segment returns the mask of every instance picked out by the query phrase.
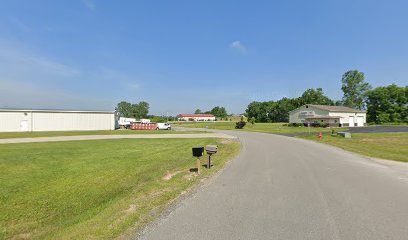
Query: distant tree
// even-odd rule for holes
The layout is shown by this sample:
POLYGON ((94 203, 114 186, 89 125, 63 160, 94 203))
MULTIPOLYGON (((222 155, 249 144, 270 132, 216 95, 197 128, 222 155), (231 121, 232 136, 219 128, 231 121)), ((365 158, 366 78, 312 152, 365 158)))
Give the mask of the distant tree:
POLYGON ((255 124, 256 120, 254 117, 251 117, 249 120, 249 121, 253 126, 255 124))
POLYGON ((344 94, 343 99, 344 105, 350 107, 360 109, 364 109, 364 98, 366 91, 370 90, 371 86, 366 82, 364 81, 365 79, 364 73, 357 70, 350 70, 345 73, 342 77, 342 86, 341 88, 344 94))
POLYGON ((366 102, 367 108, 367 121, 377 123, 377 124, 393 122, 408 122, 408 86, 404 87, 399 87, 394 84, 384 87, 378 87, 366 93, 367 98, 366 102))
POLYGON ((196 109, 195 112, 195 114, 202 114, 202 111, 200 109, 196 109))
POLYGON ((329 97, 325 96, 323 91, 322 88, 315 88, 317 89, 310 88, 312 89, 307 89, 298 100, 300 101, 300 105, 308 104, 327 105, 332 105, 334 104, 332 100, 329 97))
POLYGON ((212 114, 217 117, 222 118, 228 117, 226 116, 228 115, 226 110, 225 107, 221 107, 217 106, 213 108, 210 112, 212 114))
POLYGON ((124 101, 120 101, 122 102, 118 103, 116 108, 115 109, 119 114, 119 116, 124 117, 132 117, 132 104, 128 102, 124 101))
POLYGON ((132 113, 134 117, 138 119, 142 118, 146 118, 148 114, 149 110, 149 103, 145 102, 146 101, 142 101, 137 104, 132 104, 132 113))

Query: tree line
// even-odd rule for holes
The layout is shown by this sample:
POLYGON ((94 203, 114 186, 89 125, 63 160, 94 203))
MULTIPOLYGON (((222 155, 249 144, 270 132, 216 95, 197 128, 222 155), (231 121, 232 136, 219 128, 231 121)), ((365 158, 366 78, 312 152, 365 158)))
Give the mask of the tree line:
POLYGON ((228 116, 228 114, 225 108, 225 107, 216 106, 209 111, 202 112, 200 109, 196 109, 195 112, 195 114, 211 114, 215 116, 220 118, 224 118, 228 116))
POLYGON ((283 98, 277 101, 251 102, 246 109, 246 114, 249 119, 255 118, 256 122, 287 122, 289 119, 289 112, 305 104, 330 105, 346 106, 362 110, 367 110, 367 121, 371 123, 379 123, 408 122, 408 86, 400 87, 394 84, 387 86, 383 86, 372 89, 369 83, 365 82, 365 74, 356 70, 351 70, 343 74, 341 81, 342 84, 341 89, 343 92, 343 99, 335 101, 325 95, 322 88, 315 88, 307 89, 300 97, 294 98, 283 98))
POLYGON ((130 103, 126 101, 120 101, 122 102, 118 103, 116 108, 115 109, 119 114, 120 117, 133 118, 139 119, 147 117, 149 112, 149 103, 142 101, 138 103, 130 103))

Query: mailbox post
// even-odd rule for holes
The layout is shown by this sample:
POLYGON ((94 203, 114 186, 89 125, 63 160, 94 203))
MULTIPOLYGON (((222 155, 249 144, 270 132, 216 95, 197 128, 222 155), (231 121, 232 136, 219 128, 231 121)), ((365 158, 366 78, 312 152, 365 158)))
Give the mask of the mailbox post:
POLYGON ((200 171, 200 164, 201 166, 200 160, 200 156, 201 158, 204 154, 204 147, 200 146, 196 146, 198 147, 193 147, 192 149, 193 157, 197 157, 196 165, 197 169, 197 173, 201 172, 200 171))
POLYGON ((207 145, 206 147, 206 151, 208 155, 208 161, 207 168, 210 169, 211 167, 211 157, 212 155, 217 153, 218 149, 219 148, 215 145, 207 145))

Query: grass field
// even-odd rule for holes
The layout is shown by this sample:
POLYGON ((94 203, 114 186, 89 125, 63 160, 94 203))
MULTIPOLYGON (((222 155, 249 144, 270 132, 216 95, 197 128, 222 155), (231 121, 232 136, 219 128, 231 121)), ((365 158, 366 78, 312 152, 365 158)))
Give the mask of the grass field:
POLYGON ((167 131, 169 130, 97 130, 95 131, 61 131, 39 132, 0 132, 0 139, 13 138, 22 138, 43 137, 66 136, 91 135, 110 135, 131 134, 166 134, 183 133, 187 134, 192 133, 198 133, 193 131, 179 131, 177 132, 173 130, 167 131))
MULTIPOLYGON (((256 123, 253 125, 248 123, 241 131, 264 132, 282 134, 295 134, 308 133, 309 129, 306 127, 295 127, 283 126, 284 123, 256 123)), ((184 122, 178 123, 176 122, 171 125, 175 127, 200 128, 204 128, 208 127, 209 129, 230 130, 235 130, 235 122, 184 122)), ((332 128, 310 128, 310 133, 317 132, 331 132, 332 128)), ((333 128, 337 131, 342 131, 347 130, 347 128, 333 128)))
POLYGON ((127 139, 125 140, 107 140, 14 144, 5 144, 0 146, 0 239, 110 239, 132 233, 159 215, 167 205, 184 191, 195 185, 202 179, 218 171, 225 163, 239 152, 239 143, 229 140, 213 139, 127 139), (215 158, 215 166, 209 170, 204 169, 198 177, 188 169, 195 166, 195 160, 191 155, 191 146, 217 144, 219 148, 219 154, 215 158))
POLYGON ((322 140, 318 140, 317 136, 306 136, 301 138, 303 138, 320 142, 338 147, 353 152, 372 157, 399 161, 408 162, 408 133, 368 133, 352 134, 352 138, 348 139, 332 135, 324 136, 322 140))

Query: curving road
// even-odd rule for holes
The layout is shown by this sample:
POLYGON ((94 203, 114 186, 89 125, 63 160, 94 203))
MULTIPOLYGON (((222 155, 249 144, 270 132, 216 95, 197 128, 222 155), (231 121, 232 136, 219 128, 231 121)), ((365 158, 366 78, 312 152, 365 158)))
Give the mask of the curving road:
POLYGON ((330 146, 304 140, 269 134, 242 132, 227 132, 239 137, 243 146, 241 154, 218 176, 212 179, 189 197, 181 202, 168 214, 146 228, 139 239, 286 239, 360 239, 408 239, 408 164, 378 161, 358 156, 330 146))

